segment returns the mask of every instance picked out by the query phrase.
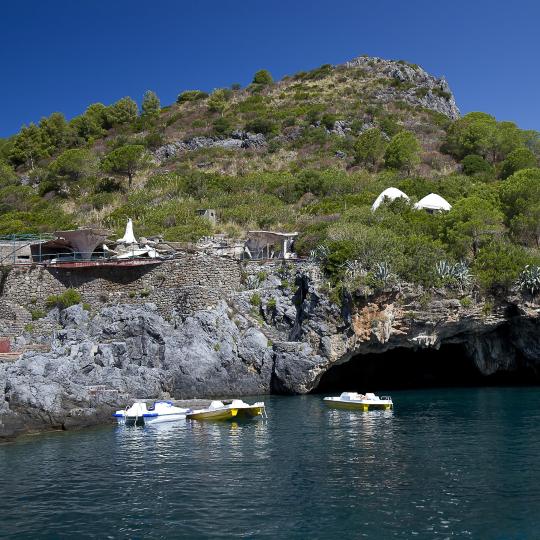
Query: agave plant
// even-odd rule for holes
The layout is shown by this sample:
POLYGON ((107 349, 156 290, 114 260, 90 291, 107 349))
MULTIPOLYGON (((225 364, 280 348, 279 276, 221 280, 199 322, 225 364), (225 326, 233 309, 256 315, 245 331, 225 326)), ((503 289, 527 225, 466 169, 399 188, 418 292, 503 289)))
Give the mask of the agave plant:
POLYGON ((251 274, 246 277, 245 282, 245 289, 250 290, 258 288, 260 284, 260 280, 258 276, 256 275, 251 274))
POLYGON ((373 277, 377 280, 381 282, 386 286, 390 280, 392 276, 390 265, 385 261, 376 263, 373 271, 373 277))
POLYGON ((462 286, 469 284, 471 280, 470 270, 468 265, 465 261, 461 261, 453 265, 452 270, 452 277, 462 286))
POLYGON ((441 260, 436 265, 436 271, 440 277, 446 280, 457 282, 462 287, 466 285, 470 282, 471 278, 470 270, 468 264, 464 261, 452 264, 445 260, 441 260))
POLYGON ((527 265, 521 273, 518 279, 518 286, 522 291, 526 291, 533 295, 534 295, 540 291, 540 266, 533 266, 527 265))
POLYGON ((350 280, 353 280, 362 275, 366 275, 366 271, 361 263, 357 259, 352 261, 347 261, 344 266, 345 266, 345 277, 350 280))
POLYGON ((329 254, 329 250, 326 246, 321 244, 321 245, 317 246, 315 249, 310 251, 310 254, 309 259, 313 262, 321 262, 327 259, 327 258, 329 254))
POLYGON ((438 275, 442 278, 447 278, 451 277, 452 271, 452 266, 449 262, 445 260, 441 260, 436 264, 436 268, 438 275))

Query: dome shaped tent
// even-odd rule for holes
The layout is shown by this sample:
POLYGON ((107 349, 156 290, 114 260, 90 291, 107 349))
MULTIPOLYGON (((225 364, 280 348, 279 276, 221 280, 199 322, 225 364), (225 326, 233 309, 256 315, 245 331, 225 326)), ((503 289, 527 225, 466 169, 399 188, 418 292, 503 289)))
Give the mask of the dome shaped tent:
POLYGON ((431 193, 423 198, 413 206, 416 210, 425 210, 429 212, 449 211, 452 207, 444 198, 437 194, 431 193))
POLYGON ((382 203, 386 200, 392 201, 398 198, 403 198, 409 201, 409 197, 405 193, 398 189, 393 187, 390 187, 386 189, 377 197, 372 206, 372 211, 377 210, 382 203))

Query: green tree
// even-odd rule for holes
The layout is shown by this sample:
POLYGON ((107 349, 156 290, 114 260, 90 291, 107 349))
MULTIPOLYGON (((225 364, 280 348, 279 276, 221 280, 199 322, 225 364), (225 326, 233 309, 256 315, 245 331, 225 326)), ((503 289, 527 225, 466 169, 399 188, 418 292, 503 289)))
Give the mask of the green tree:
POLYGON ((130 123, 136 119, 138 115, 138 107, 135 101, 128 97, 123 97, 115 103, 107 108, 106 115, 107 123, 109 127, 130 123))
POLYGON ((386 167, 394 169, 403 170, 410 174, 413 169, 420 161, 419 155, 421 148, 415 136, 410 131, 403 131, 393 136, 386 149, 384 157, 386 167))
POLYGON ((38 160, 48 156, 50 147, 50 141, 44 131, 33 123, 28 126, 23 126, 20 131, 13 139, 13 143, 10 152, 10 161, 15 165, 29 165, 33 170, 38 160))
POLYGON ((49 117, 41 119, 39 126, 50 143, 50 147, 48 153, 52 154, 56 151, 68 147, 73 141, 73 133, 63 114, 59 112, 54 112, 49 117))
POLYGON ((144 95, 141 108, 143 117, 150 118, 158 118, 161 108, 159 99, 155 92, 147 90, 144 95))
POLYGON ((94 103, 87 108, 84 114, 74 118, 70 123, 70 127, 76 132, 77 136, 86 141, 98 138, 105 134, 105 128, 108 127, 107 114, 108 108, 101 103, 94 103))
POLYGON ((511 152, 503 162, 501 172, 501 178, 505 179, 520 170, 537 167, 538 163, 535 155, 527 148, 521 147, 511 152))
POLYGON ((16 183, 17 179, 15 172, 11 166, 7 163, 0 159, 0 187, 4 187, 4 186, 16 183))
POLYGON ((269 85, 273 83, 273 80, 272 76, 268 70, 263 69, 256 72, 253 78, 253 79, 252 83, 259 86, 265 86, 269 85))
POLYGON ((481 156, 476 154, 469 154, 462 160, 461 165, 462 165, 464 174, 468 176, 473 176, 479 174, 486 175, 493 174, 494 170, 492 165, 481 156))
POLYGON ((504 228, 504 215, 491 201, 483 199, 477 196, 471 196, 459 200, 445 217, 444 224, 446 240, 458 258, 467 257, 471 252, 475 257, 482 244, 503 232, 504 228))
POLYGON ((93 153, 86 149, 70 149, 65 151, 53 161, 49 167, 50 171, 57 176, 72 181, 77 181, 96 172, 97 170, 97 161, 93 153))
POLYGON ((134 175, 138 172, 146 167, 148 163, 148 158, 144 145, 126 145, 114 150, 107 155, 102 162, 102 169, 106 172, 127 176, 128 180, 128 186, 131 187, 134 175))
POLYGON ((532 258, 523 248, 501 240, 488 243, 480 249, 478 255, 473 264, 472 270, 484 290, 489 292, 501 294, 506 294, 510 288, 514 285, 520 273, 527 264, 532 264, 535 262, 532 258))
POLYGON ((442 149, 460 160, 470 154, 476 154, 485 157, 491 144, 496 123, 496 121, 494 117, 485 113, 479 112, 473 112, 466 115, 452 124, 448 130, 442 149))
POLYGON ((357 162, 366 166, 371 169, 376 170, 381 162, 387 146, 387 142, 380 129, 376 128, 372 128, 362 133, 358 138, 355 144, 355 157, 357 162))
POLYGON ((485 113, 475 112, 466 115, 452 124, 448 130, 442 149, 460 160, 470 154, 478 154, 493 163, 503 160, 510 152, 523 145, 527 137, 513 122, 497 122, 494 117, 485 113))
POLYGON ((500 196, 508 225, 516 238, 526 243, 540 248, 540 168, 520 170, 505 180, 500 189, 500 196))

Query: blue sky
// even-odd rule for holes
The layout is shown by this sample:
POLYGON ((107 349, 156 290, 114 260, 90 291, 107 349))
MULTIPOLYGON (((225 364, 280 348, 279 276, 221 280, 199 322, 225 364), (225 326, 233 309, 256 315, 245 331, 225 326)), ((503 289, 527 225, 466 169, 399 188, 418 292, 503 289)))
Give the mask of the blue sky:
POLYGON ((539 88, 540 84, 538 22, 540 18, 540 3, 536 0, 455 0, 444 2, 421 0, 380 0, 373 2, 358 0, 275 0, 243 2, 222 1, 189 2, 185 0, 20 0, 13 2, 5 0, 0 8, 0 136, 10 136, 24 124, 60 110, 69 118, 79 114, 92 102, 110 103, 128 94, 139 101, 147 88, 156 91, 164 104, 173 102, 180 91, 195 88, 207 90, 237 82, 247 85, 256 69, 267 68, 277 78, 326 63, 340 63, 361 54, 408 60, 421 65, 430 72, 447 77, 462 111, 483 110, 501 119, 515 121, 523 128, 540 130, 539 88))

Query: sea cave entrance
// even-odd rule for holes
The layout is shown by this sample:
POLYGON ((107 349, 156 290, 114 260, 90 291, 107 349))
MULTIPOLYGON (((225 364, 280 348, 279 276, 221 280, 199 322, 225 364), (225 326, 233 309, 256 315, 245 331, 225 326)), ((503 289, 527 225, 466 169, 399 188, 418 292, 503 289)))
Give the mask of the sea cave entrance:
POLYGON ((533 375, 527 370, 519 370, 515 372, 500 373, 489 377, 482 375, 476 367, 473 359, 463 345, 455 344, 446 344, 437 349, 418 349, 396 348, 383 353, 373 354, 363 354, 354 356, 348 361, 330 368, 321 378, 313 393, 339 393, 343 391, 386 391, 404 389, 450 387, 532 384, 538 383, 538 375, 533 375))

